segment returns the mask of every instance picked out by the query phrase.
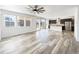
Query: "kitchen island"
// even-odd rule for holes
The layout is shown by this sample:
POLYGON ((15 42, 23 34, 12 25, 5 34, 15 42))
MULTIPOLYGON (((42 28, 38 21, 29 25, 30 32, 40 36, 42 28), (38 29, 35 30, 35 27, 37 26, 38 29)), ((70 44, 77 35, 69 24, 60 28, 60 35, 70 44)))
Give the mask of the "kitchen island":
POLYGON ((64 26, 64 24, 50 24, 50 30, 55 31, 62 32, 62 26, 64 26))

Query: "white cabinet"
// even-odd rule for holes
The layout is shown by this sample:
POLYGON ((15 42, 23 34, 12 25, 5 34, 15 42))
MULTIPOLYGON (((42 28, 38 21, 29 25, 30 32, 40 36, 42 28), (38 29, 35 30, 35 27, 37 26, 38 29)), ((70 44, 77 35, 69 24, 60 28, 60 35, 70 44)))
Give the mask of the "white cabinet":
POLYGON ((55 31, 62 32, 62 28, 63 24, 53 24, 51 25, 50 26, 50 30, 55 31))

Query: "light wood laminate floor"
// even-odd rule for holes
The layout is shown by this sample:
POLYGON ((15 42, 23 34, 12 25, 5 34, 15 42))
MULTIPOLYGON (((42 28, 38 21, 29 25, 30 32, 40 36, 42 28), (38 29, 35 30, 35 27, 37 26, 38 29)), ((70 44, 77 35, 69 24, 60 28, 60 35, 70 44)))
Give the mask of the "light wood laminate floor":
POLYGON ((79 43, 75 41, 74 34, 74 33, 69 31, 59 32, 52 31, 43 29, 42 30, 35 32, 27 34, 25 34, 17 36, 6 38, 2 39, 0 42, 0 54, 72 54, 77 53, 75 54, 79 53, 79 43))

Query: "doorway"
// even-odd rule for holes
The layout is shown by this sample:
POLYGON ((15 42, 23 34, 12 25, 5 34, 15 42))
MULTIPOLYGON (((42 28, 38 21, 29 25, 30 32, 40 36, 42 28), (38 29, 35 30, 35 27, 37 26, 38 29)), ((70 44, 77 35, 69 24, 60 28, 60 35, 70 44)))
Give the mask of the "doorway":
POLYGON ((46 21, 45 19, 39 19, 41 20, 36 20, 36 26, 37 30, 46 29, 47 26, 46 21))

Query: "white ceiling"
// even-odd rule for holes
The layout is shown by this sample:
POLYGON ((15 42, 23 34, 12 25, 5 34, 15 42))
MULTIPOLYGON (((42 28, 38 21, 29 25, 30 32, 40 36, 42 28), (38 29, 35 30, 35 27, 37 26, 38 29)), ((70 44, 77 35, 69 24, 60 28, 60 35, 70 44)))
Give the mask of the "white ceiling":
MULTIPOLYGON (((52 18, 60 15, 61 12, 62 14, 62 12, 67 10, 70 9, 74 8, 75 7, 79 7, 76 5, 42 5, 40 6, 44 6, 44 7, 46 11, 44 13, 36 15, 39 16, 47 18, 52 18)), ((1 5, 0 8, 2 9, 11 10, 9 11, 14 11, 27 14, 30 14, 35 15, 31 13, 27 10, 27 7, 26 9, 27 5, 10 5, 4 6, 6 5, 1 5)))
MULTIPOLYGON (((48 17, 46 18, 51 18, 59 16, 63 13, 69 10, 73 11, 71 10, 74 8, 79 6, 75 5, 44 5, 46 12, 42 14, 38 14, 41 16, 48 17)), ((72 13, 73 13, 73 12, 72 11, 72 13)), ((66 12, 66 14, 67 14, 67 13, 66 12)))

